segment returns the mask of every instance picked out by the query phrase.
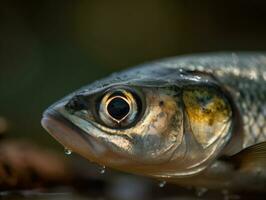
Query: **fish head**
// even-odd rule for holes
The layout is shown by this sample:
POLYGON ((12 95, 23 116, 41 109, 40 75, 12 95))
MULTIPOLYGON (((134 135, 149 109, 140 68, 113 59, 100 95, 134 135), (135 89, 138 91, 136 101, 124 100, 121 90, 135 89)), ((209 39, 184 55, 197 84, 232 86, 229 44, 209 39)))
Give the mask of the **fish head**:
POLYGON ((192 73, 175 70, 174 72, 162 71, 158 77, 155 73, 151 78, 152 71, 146 70, 135 70, 114 75, 108 78, 81 89, 69 95, 48 108, 43 114, 42 125, 52 136, 68 149, 75 152, 96 163, 124 171, 155 177, 176 177, 187 176, 198 173, 207 167, 209 163, 217 157, 231 136, 232 128, 232 111, 229 100, 222 90, 208 77, 199 75, 195 78, 192 73))

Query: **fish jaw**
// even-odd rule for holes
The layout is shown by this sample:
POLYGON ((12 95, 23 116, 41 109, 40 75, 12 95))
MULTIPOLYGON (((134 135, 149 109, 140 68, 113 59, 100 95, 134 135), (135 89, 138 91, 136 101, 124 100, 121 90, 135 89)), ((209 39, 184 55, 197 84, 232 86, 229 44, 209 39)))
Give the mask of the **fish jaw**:
POLYGON ((126 165, 130 165, 128 159, 111 151, 109 147, 102 141, 96 138, 92 133, 88 133, 78 127, 68 119, 62 114, 62 110, 64 103, 60 103, 50 107, 44 112, 42 117, 41 124, 45 130, 65 148, 82 156, 92 162, 100 165, 104 165, 121 170, 120 167, 126 165))
POLYGON ((73 124, 68 120, 64 118, 61 114, 52 108, 48 108, 44 113, 42 118, 41 123, 43 127, 47 132, 67 149, 82 155, 86 157, 88 159, 94 162, 100 162, 96 159, 96 155, 100 152, 101 152, 105 151, 105 147, 97 141, 93 139, 87 134, 73 124), (95 150, 97 149, 98 151, 95 150))

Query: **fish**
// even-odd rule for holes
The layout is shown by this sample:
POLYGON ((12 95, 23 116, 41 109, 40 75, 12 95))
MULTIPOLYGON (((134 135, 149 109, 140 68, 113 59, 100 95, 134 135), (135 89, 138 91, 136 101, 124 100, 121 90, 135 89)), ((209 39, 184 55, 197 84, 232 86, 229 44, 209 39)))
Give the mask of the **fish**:
POLYGON ((266 53, 254 52, 225 53, 221 52, 188 55, 166 58, 142 64, 121 72, 114 73, 107 77, 80 88, 53 104, 44 111, 41 124, 54 138, 66 148, 97 164, 125 172, 153 178, 177 184, 186 187, 202 187, 210 189, 224 189, 252 191, 265 191, 266 185, 266 53))

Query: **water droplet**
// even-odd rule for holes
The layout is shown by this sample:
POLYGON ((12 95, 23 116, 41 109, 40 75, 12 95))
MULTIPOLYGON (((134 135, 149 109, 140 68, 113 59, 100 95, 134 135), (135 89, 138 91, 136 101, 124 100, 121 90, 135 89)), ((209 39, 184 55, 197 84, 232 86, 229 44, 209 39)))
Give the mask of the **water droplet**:
POLYGON ((162 181, 157 185, 161 188, 163 188, 166 184, 167 182, 166 181, 162 181))
POLYGON ((196 188, 196 194, 198 197, 202 197, 208 190, 208 189, 203 187, 200 187, 196 188))
POLYGON ((72 151, 66 148, 65 149, 64 151, 66 155, 71 155, 72 153, 72 151))
POLYGON ((106 170, 106 168, 103 164, 103 166, 100 166, 100 174, 104 174, 106 170))

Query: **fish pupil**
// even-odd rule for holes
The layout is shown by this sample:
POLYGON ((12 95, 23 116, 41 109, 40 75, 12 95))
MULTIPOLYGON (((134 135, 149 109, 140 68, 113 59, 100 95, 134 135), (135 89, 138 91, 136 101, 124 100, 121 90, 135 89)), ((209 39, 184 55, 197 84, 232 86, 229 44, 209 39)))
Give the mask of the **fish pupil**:
POLYGON ((130 111, 130 107, 128 103, 124 99, 120 97, 115 97, 117 98, 112 99, 109 103, 107 107, 107 110, 111 117, 115 118, 116 120, 120 120, 124 118, 129 112, 130 111))

